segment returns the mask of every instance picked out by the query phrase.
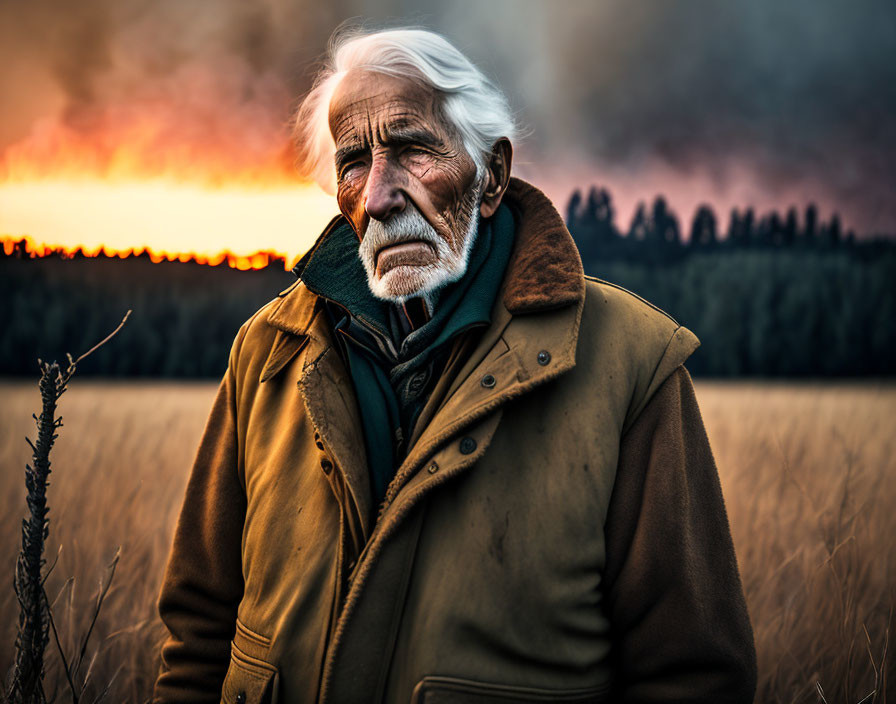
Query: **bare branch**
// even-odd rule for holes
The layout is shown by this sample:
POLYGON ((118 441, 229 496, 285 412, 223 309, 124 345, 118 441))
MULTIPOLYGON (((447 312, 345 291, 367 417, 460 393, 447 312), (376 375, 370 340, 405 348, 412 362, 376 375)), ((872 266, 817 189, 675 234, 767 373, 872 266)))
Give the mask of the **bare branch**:
MULTIPOLYGON (((98 349, 104 345, 116 335, 121 329, 123 327, 132 311, 129 309, 117 327, 109 335, 86 352, 81 355, 72 363, 70 361, 70 366, 75 366, 98 349)), ((70 354, 68 359, 71 360, 70 354)))

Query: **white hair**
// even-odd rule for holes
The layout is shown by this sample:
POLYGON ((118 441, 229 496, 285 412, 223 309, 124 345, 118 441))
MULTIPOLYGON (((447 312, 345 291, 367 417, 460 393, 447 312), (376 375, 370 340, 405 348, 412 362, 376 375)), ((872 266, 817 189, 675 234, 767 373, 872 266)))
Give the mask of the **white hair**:
POLYGON ((496 141, 503 137, 513 140, 519 133, 505 96, 476 66, 444 37, 431 31, 414 28, 401 28, 392 30, 336 32, 331 39, 326 63, 297 110, 294 123, 294 135, 297 141, 299 170, 312 178, 328 193, 334 193, 336 179, 334 163, 335 144, 329 128, 329 106, 336 87, 350 69, 359 68, 417 80, 443 96, 441 107, 447 124, 455 130, 463 147, 476 165, 478 181, 485 172, 487 157, 496 141))

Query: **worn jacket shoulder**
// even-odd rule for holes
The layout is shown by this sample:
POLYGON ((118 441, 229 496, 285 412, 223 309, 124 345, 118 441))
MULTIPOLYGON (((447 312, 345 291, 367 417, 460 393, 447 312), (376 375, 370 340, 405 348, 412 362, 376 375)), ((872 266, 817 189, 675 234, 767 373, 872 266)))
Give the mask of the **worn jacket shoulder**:
POLYGON ((273 311, 277 310, 284 297, 294 287, 290 287, 275 298, 263 305, 248 319, 240 327, 235 337, 231 350, 229 360, 229 371, 237 377, 238 385, 244 379, 254 374, 257 379, 276 342, 279 332, 277 328, 270 324, 269 319, 273 311))
POLYGON ((660 316, 669 320, 673 325, 678 326, 679 324, 672 316, 655 305, 632 291, 612 282, 589 275, 585 275, 586 283, 587 287, 595 288, 604 292, 608 295, 615 295, 621 303, 629 305, 634 310, 641 308, 645 308, 650 309, 660 316))
POLYGON ((247 355, 253 354, 259 347, 269 346, 273 341, 276 331, 267 322, 268 315, 280 298, 275 298, 264 305, 242 324, 237 333, 231 356, 231 363, 239 362, 247 355))
POLYGON ((623 428, 625 432, 665 379, 699 347, 700 341, 694 333, 657 306, 619 285, 586 275, 586 303, 584 315, 599 334, 610 339, 609 344, 616 356, 623 360, 631 386, 631 399, 623 428))

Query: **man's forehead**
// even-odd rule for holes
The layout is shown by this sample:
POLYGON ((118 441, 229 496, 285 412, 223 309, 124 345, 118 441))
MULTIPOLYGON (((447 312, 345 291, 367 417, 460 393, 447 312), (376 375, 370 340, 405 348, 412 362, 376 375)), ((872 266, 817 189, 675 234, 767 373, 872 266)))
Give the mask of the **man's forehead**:
POLYGON ((365 137, 371 128, 377 131, 386 129, 399 130, 406 128, 423 127, 438 130, 437 97, 434 90, 408 79, 370 71, 355 71, 347 73, 334 92, 330 102, 329 115, 330 128, 336 142, 365 137))

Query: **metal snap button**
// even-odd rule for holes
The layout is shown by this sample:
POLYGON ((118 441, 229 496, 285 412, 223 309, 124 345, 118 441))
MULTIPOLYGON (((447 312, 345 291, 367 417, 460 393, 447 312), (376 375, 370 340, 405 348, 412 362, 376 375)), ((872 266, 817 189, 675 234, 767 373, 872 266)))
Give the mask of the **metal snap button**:
POLYGON ((477 444, 474 438, 468 436, 463 438, 460 442, 459 448, 461 453, 466 455, 471 454, 476 450, 477 444))
POLYGON ((237 693, 235 700, 236 704, 245 704, 247 700, 245 691, 241 691, 237 693))
POLYGON ((437 463, 433 462, 429 465, 428 470, 429 474, 433 474, 437 472, 439 468, 437 463))
POLYGON ((496 383, 496 378, 491 374, 485 374, 481 380, 481 385, 485 388, 493 388, 496 383))
POLYGON ((333 465, 331 461, 327 458, 323 458, 320 463, 322 469, 325 474, 329 474, 333 469, 333 465))
POLYGON ((551 356, 549 352, 545 350, 543 350, 537 353, 537 361, 539 365, 546 366, 551 360, 551 356))

